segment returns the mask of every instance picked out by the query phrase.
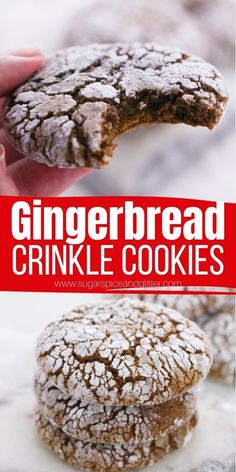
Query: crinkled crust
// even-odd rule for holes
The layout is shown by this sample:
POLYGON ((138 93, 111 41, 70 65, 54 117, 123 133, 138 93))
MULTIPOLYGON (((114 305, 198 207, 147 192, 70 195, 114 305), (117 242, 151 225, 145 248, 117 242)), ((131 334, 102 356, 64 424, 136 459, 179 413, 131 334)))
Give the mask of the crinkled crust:
POLYGON ((67 434, 77 439, 102 443, 119 443, 149 441, 161 436, 165 435, 186 423, 193 415, 196 410, 196 396, 192 393, 187 393, 183 396, 179 396, 169 401, 153 407, 109 407, 97 404, 88 404, 82 401, 75 400, 63 393, 47 379, 44 371, 38 371, 35 378, 35 392, 39 407, 44 417, 67 434))
POLYGON ((51 56, 44 67, 27 82, 13 93, 7 102, 4 115, 4 126, 13 145, 25 155, 50 166, 67 167, 92 167, 99 168, 108 163, 112 155, 114 147, 113 141, 117 136, 130 129, 145 123, 184 123, 194 126, 206 126, 212 129, 219 120, 224 109, 227 97, 221 76, 213 66, 178 49, 168 48, 151 43, 143 44, 136 43, 129 45, 122 44, 104 45, 95 44, 85 47, 76 47, 63 50, 51 56))
POLYGON ((175 311, 159 305, 154 305, 134 300, 123 299, 116 301, 111 301, 81 306, 47 326, 37 342, 37 360, 51 382, 58 386, 63 392, 76 399, 83 400, 87 403, 99 403, 107 405, 154 405, 168 400, 187 391, 207 375, 211 364, 211 349, 207 338, 197 325, 175 311))
POLYGON ((187 422, 174 431, 154 441, 144 443, 106 444, 93 443, 77 440, 68 436, 45 419, 42 414, 38 411, 36 415, 36 426, 38 434, 43 443, 63 460, 76 467, 85 471, 102 472, 108 471, 109 472, 127 471, 141 468, 145 466, 153 464, 161 459, 167 454, 186 445, 191 438, 191 430, 195 427, 197 420, 196 414, 187 422))

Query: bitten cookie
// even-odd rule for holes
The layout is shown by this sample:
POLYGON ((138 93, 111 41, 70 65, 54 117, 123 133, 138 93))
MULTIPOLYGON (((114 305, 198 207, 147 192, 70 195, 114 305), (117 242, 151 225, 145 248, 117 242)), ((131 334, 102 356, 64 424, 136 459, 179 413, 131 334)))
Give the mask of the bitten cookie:
POLYGON ((223 112, 227 98, 222 79, 217 70, 211 65, 178 49, 167 48, 150 43, 142 44, 135 43, 130 45, 121 44, 105 45, 93 45, 85 47, 76 47, 63 50, 51 56, 44 67, 22 86, 15 91, 7 101, 4 114, 4 127, 13 145, 25 155, 50 166, 67 167, 88 167, 101 168, 110 161, 114 147, 113 141, 117 136, 130 129, 146 123, 184 123, 194 126, 205 126, 212 129, 217 123, 223 112))
POLYGON ((187 444, 191 437, 191 430, 196 426, 197 419, 196 414, 182 426, 181 426, 174 431, 153 441, 144 443, 108 444, 99 444, 76 440, 68 436, 59 429, 46 420, 39 411, 36 416, 36 426, 39 436, 43 443, 63 460, 76 467, 87 471, 100 472, 114 472, 138 469, 156 462, 167 454, 187 444))
POLYGON ((35 392, 39 407, 44 417, 67 434, 77 439, 84 441, 91 441, 97 443, 116 443, 139 442, 149 441, 165 435, 179 427, 184 425, 193 415, 196 411, 196 396, 192 393, 187 393, 159 405, 151 407, 112 407, 96 404, 88 404, 82 401, 75 400, 64 394, 55 386, 49 381, 43 371, 38 371, 35 378, 35 392))
POLYGON ((131 405, 154 405, 168 400, 187 391, 208 374, 211 363, 211 351, 208 340, 197 325, 173 310, 156 305, 134 300, 123 299, 116 301, 111 301, 81 306, 47 326, 37 342, 37 361, 46 374, 49 380, 65 393, 76 399, 83 400, 88 403, 97 403, 116 406, 131 405))

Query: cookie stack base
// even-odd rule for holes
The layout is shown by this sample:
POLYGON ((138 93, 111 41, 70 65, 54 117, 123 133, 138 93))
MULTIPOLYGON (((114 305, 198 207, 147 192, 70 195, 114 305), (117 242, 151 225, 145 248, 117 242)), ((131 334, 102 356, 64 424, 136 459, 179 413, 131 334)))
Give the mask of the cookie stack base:
POLYGON ((138 469, 148 465, 151 465, 163 458, 166 454, 170 453, 186 445, 191 437, 191 432, 197 423, 197 415, 196 413, 184 424, 175 430, 152 441, 140 443, 113 444, 109 443, 104 444, 87 442, 81 440, 77 440, 67 435, 61 430, 45 419, 39 409, 36 414, 36 428, 41 441, 61 459, 65 461, 69 464, 83 470, 97 472, 114 472, 138 469))

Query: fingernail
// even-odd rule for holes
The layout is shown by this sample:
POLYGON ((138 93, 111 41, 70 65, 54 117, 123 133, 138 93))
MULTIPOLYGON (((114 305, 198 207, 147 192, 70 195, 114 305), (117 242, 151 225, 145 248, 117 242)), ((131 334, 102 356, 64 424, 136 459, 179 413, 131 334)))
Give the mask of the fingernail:
POLYGON ((4 173, 5 173, 6 169, 6 164, 5 153, 5 149, 3 145, 1 143, 0 145, 0 166, 4 173))

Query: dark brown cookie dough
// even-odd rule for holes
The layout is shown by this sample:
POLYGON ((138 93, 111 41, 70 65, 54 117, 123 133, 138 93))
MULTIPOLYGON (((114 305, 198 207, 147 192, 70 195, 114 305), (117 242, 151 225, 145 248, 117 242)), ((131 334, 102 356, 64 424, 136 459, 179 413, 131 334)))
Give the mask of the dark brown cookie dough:
POLYGON ((55 386, 49 381, 43 371, 38 371, 35 380, 35 393, 40 410, 46 419, 69 435, 79 440, 103 443, 120 443, 148 441, 158 438, 183 425, 191 418, 196 411, 196 396, 192 393, 187 393, 183 396, 179 396, 169 401, 153 407, 109 407, 97 404, 88 404, 82 401, 75 400, 64 394, 55 386))
POLYGON ((71 48, 59 52, 51 57, 43 68, 28 81, 14 92, 7 102, 4 115, 4 126, 13 145, 25 155, 50 166, 67 167, 88 167, 101 168, 110 161, 114 147, 113 141, 117 136, 130 129, 146 123, 184 123, 194 126, 214 127, 221 117, 227 98, 222 78, 215 68, 202 60, 177 49, 166 48, 155 44, 135 44, 128 45, 117 44, 111 45, 95 45, 71 48))
POLYGON ((68 436, 44 418, 42 414, 38 411, 36 418, 36 426, 38 434, 43 443, 51 450, 59 456, 59 458, 80 469, 96 472, 107 472, 127 471, 141 468, 147 465, 153 464, 161 459, 167 454, 186 445, 191 438, 191 430, 195 427, 197 420, 195 413, 192 418, 174 431, 153 441, 144 443, 108 444, 99 444, 77 440, 68 436))
POLYGON ((186 392, 208 374, 211 363, 211 349, 207 339, 198 326, 175 311, 162 306, 125 298, 120 300, 81 306, 47 326, 37 342, 37 361, 46 374, 49 380, 65 393, 72 397, 86 402, 117 406, 130 405, 154 405, 186 392))

